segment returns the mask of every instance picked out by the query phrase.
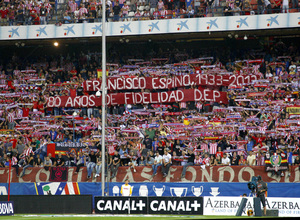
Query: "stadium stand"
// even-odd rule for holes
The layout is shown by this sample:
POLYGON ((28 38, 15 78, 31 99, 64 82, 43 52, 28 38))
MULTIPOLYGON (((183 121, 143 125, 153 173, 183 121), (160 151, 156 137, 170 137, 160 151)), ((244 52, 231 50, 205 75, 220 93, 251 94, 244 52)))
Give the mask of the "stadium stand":
MULTIPOLYGON (((127 56, 121 54, 117 47, 110 48, 108 60, 108 79, 123 78, 152 80, 158 78, 173 79, 188 76, 194 76, 243 78, 243 82, 218 85, 198 84, 178 85, 174 87, 154 88, 153 85, 144 89, 120 88, 109 90, 108 94, 125 94, 131 91, 152 93, 159 92, 209 89, 227 93, 228 103, 210 100, 151 103, 147 104, 120 104, 108 106, 107 111, 107 174, 114 182, 116 172, 124 167, 132 167, 133 172, 144 166, 151 166, 160 161, 155 156, 156 152, 163 157, 165 149, 172 159, 172 166, 185 166, 192 165, 201 168, 217 166, 256 166, 262 169, 271 165, 270 155, 281 155, 282 161, 281 166, 290 171, 288 175, 299 166, 299 139, 298 135, 299 101, 299 74, 300 70, 298 45, 279 41, 271 47, 261 50, 239 51, 206 49, 197 52, 185 49, 162 50, 162 48, 148 51, 141 56, 142 51, 128 52, 127 56), (113 62, 122 58, 122 63, 113 62), (117 167, 113 165, 114 161, 118 162, 117 167)), ((12 164, 20 178, 26 177, 26 172, 21 173, 24 168, 33 167, 69 167, 77 167, 76 174, 83 167, 87 169, 86 180, 98 177, 101 143, 101 109, 100 105, 75 107, 61 106, 51 106, 48 101, 56 97, 71 97, 95 95, 97 90, 87 88, 87 82, 101 78, 99 51, 95 51, 64 56, 48 56, 25 59, 16 55, 7 58, 1 65, 1 94, 1 137, 0 154, 2 167, 8 167, 8 161, 12 158, 12 164), (55 150, 51 155, 47 155, 54 144, 55 150), (79 156, 78 151, 84 153, 79 156)), ((284 172, 280 170, 272 170, 272 175, 283 176, 284 172)))
MULTIPOLYGON (((80 4, 80 1, 70 0, 60 0, 55 3, 47 0, 43 1, 29 1, 5 1, 0 3, 1 25, 28 25, 51 24, 95 22, 101 21, 102 14, 101 9, 101 1, 95 0, 85 1, 84 4, 80 4)), ((181 17, 182 18, 189 18, 191 17, 188 12, 187 3, 180 4, 178 7, 172 0, 169 4, 167 1, 161 1, 167 12, 168 16, 162 15, 162 11, 158 9, 159 15, 153 14, 154 10, 150 10, 150 7, 154 8, 158 6, 158 1, 149 2, 149 4, 141 5, 141 3, 136 1, 132 2, 128 1, 124 9, 121 6, 121 11, 118 11, 120 17, 120 21, 124 20, 124 10, 128 11, 128 16, 129 20, 169 19, 181 17), (137 17, 137 9, 140 13, 137 17)), ((220 0, 218 5, 214 4, 210 10, 207 6, 210 1, 199 0, 191 3, 191 10, 193 10, 193 17, 207 17, 226 16, 230 15, 223 12, 227 1, 230 5, 230 13, 233 10, 235 1, 230 1, 220 0)), ((249 1, 245 1, 240 9, 241 15, 258 14, 256 0, 249 1)), ((281 1, 270 0, 271 9, 267 12, 266 6, 263 4, 262 11, 263 14, 270 13, 282 13, 281 1)), ((108 21, 113 21, 115 1, 108 0, 107 3, 108 10, 107 11, 108 21)), ((299 2, 295 0, 290 2, 288 12, 292 13, 299 12, 299 2)))

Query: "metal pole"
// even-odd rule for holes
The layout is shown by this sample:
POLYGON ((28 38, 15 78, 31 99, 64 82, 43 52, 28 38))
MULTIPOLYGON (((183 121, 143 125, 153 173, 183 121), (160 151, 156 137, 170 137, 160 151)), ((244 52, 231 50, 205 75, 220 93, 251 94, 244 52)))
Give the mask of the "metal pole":
POLYGON ((105 184, 105 126, 106 118, 105 120, 106 112, 106 23, 105 25, 106 17, 106 0, 102 0, 102 134, 101 138, 102 148, 101 147, 102 155, 102 172, 101 176, 102 186, 102 196, 104 196, 105 184))
POLYGON ((74 112, 73 115, 73 143, 75 143, 75 125, 74 112))

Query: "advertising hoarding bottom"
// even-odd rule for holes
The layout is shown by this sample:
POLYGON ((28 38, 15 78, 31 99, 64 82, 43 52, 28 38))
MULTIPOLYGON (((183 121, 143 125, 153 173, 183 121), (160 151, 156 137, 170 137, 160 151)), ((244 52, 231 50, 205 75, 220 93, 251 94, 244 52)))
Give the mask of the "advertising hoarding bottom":
MULTIPOLYGON (((225 215, 232 216, 236 214, 239 207, 241 203, 243 197, 208 197, 204 196, 203 199, 203 215, 225 215)), ((279 216, 282 217, 300 217, 300 202, 299 198, 293 198, 271 197, 266 197, 266 204, 267 210, 278 210, 279 216)), ((242 212, 242 216, 247 216, 247 210, 251 209, 254 210, 253 197, 247 197, 247 202, 243 211, 242 212)))
POLYGON ((95 213, 120 214, 170 214, 203 215, 203 197, 95 197, 95 213))

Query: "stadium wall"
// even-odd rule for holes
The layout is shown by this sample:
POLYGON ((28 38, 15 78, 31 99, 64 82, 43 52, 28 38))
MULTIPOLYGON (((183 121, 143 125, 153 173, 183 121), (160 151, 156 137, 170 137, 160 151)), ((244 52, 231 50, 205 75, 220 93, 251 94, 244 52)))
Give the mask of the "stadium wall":
MULTIPOLYGON (((212 166, 202 169, 201 166, 188 166, 185 179, 181 179, 182 166, 170 166, 169 175, 164 179, 159 167, 156 176, 152 177, 152 166, 141 166, 136 168, 137 173, 128 167, 119 167, 116 177, 112 179, 112 182, 123 182, 128 178, 130 182, 249 182, 253 176, 261 175, 265 182, 299 183, 300 183, 300 174, 298 166, 291 166, 291 170, 290 177, 288 171, 283 172, 284 176, 272 176, 272 172, 266 172, 266 166, 212 166)), ((11 182, 21 183, 36 182, 50 182, 50 171, 46 171, 44 168, 38 167, 26 169, 25 176, 21 177, 17 177, 14 167, 11 171, 11 182)), ((96 182, 101 181, 101 176, 87 180, 87 171, 86 167, 81 168, 78 174, 75 174, 76 167, 68 167, 66 181, 71 182, 96 182)), ((9 183, 9 168, 0 168, 0 183, 9 183)), ((18 172, 21 173, 22 169, 21 167, 18 172)))

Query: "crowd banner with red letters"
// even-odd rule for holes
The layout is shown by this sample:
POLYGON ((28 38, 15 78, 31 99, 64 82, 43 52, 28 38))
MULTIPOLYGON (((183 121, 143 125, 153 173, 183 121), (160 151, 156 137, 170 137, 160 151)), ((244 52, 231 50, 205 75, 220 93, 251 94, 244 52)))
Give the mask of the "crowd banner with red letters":
POLYGON ((61 167, 51 167, 50 172, 50 174, 49 181, 56 182, 66 182, 68 178, 68 167, 63 166, 61 167))
MULTIPOLYGON (((164 89, 177 88, 184 87, 192 85, 213 86, 234 86, 251 84, 253 81, 258 80, 259 76, 255 75, 230 75, 226 74, 222 75, 206 74, 191 74, 189 75, 183 75, 171 77, 165 78, 167 77, 111 77, 107 79, 107 84, 108 90, 114 90, 112 91, 121 90, 126 90, 149 89, 164 89)), ((83 83, 83 87, 85 91, 101 91, 101 80, 87 80, 83 83)))
MULTIPOLYGON (((123 166, 118 168, 117 176, 111 180, 114 182, 123 182, 128 178, 130 182, 219 182, 249 182, 253 176, 262 176, 265 182, 300 183, 300 178, 298 166, 291 166, 290 176, 287 175, 289 171, 284 171, 285 177, 283 178, 279 178, 275 176, 268 175, 264 166, 211 166, 207 167, 195 166, 190 166, 187 168, 186 175, 183 180, 181 177, 183 166, 171 165, 168 176, 164 178, 160 168, 158 168, 157 174, 152 178, 153 171, 151 166, 140 166, 136 167, 136 173, 129 166, 123 166)), ((49 182, 50 178, 50 170, 46 171, 43 167, 35 167, 31 168, 27 168, 24 177, 18 177, 14 168, 11 171, 11 182, 15 183, 18 182, 22 183, 27 182, 49 182)), ((86 167, 82 167, 79 172, 75 175, 76 167, 67 167, 68 171, 67 182, 101 182, 101 176, 96 178, 87 179, 87 171, 86 167)), ((0 183, 8 183, 9 177, 9 168, 0 168, 0 183)), ((22 168, 20 168, 18 172, 22 172, 22 168)))
MULTIPOLYGON (((143 92, 139 92, 135 93, 131 92, 123 93, 113 93, 107 94, 107 105, 130 104, 137 104, 160 103, 185 102, 192 101, 209 101, 216 102, 224 104, 228 104, 227 92, 223 92, 215 90, 205 89, 187 89, 185 90, 178 90, 162 92, 155 93, 143 92)), ((102 102, 101 96, 98 97, 94 95, 87 95, 85 96, 78 96, 74 97, 68 96, 61 96, 49 97, 47 103, 47 107, 73 107, 77 108, 84 107, 92 107, 101 106, 102 102)))

